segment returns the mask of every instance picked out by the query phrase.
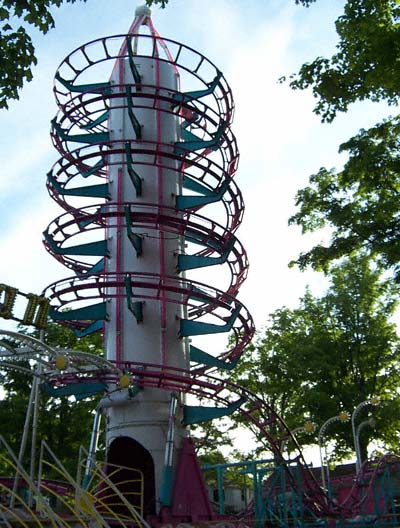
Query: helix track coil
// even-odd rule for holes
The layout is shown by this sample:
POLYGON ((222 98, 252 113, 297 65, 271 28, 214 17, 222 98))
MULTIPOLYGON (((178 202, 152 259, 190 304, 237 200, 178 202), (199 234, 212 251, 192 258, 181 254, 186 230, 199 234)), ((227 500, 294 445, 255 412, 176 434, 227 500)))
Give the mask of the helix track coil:
POLYGON ((242 219, 244 207, 242 196, 233 179, 237 168, 239 155, 235 138, 230 127, 235 109, 231 91, 222 74, 209 60, 195 50, 171 40, 162 39, 148 20, 150 35, 133 33, 93 41, 77 49, 62 62, 55 76, 55 96, 60 110, 53 122, 51 134, 54 146, 62 156, 49 173, 47 183, 50 196, 66 211, 49 225, 44 234, 45 248, 61 263, 76 273, 75 277, 55 282, 44 291, 51 302, 53 318, 71 326, 81 335, 100 328, 102 320, 107 318, 105 304, 110 297, 131 295, 130 303, 139 303, 146 299, 158 299, 161 292, 165 292, 167 302, 184 304, 188 319, 181 321, 179 332, 180 337, 228 332, 234 334, 228 349, 218 353, 215 359, 228 366, 237 360, 254 333, 254 327, 250 314, 235 297, 247 274, 248 262, 245 250, 234 234, 242 219), (161 229, 168 236, 183 237, 193 250, 177 255, 176 276, 159 276, 132 271, 122 274, 107 272, 108 243, 104 235, 110 227, 151 236, 161 229), (140 176, 146 164, 170 171, 171 159, 178 168, 182 191, 176 198, 175 209, 143 201, 118 203, 109 201, 108 176, 111 164, 122 164, 130 175, 138 197, 146 197, 146 182, 140 176), (134 62, 143 57, 147 57, 172 64, 182 83, 187 82, 192 91, 184 92, 160 86, 142 84, 134 62), (173 145, 146 139, 146 125, 139 124, 134 114, 143 109, 174 115, 180 123, 180 139, 173 145), (230 278, 224 291, 182 277, 188 270, 208 267, 225 263, 230 278), (89 81, 100 71, 105 72, 117 60, 129 61, 136 84, 131 84, 89 81), (116 142, 110 139, 107 120, 110 112, 117 108, 129 113, 132 123, 132 135, 116 142), (199 212, 211 204, 218 205, 218 223, 199 212), (88 303, 95 301, 92 320, 88 303))

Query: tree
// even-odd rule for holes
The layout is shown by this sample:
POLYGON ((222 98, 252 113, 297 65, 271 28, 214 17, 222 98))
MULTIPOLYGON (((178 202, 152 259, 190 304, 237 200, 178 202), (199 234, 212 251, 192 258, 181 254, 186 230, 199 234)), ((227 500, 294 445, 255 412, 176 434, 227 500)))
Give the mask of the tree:
MULTIPOLYGON (((37 62, 35 51, 31 38, 26 29, 21 22, 38 29, 45 35, 54 25, 54 20, 50 11, 51 6, 60 6, 64 1, 62 0, 0 0, 0 21, 1 25, 0 40, 0 55, 1 59, 0 82, 0 108, 8 108, 8 99, 19 99, 18 92, 26 81, 32 80, 32 68, 37 62)), ((76 0, 63 0, 70 3, 74 3, 76 0)))
MULTIPOLYGON (((75 475, 77 460, 80 444, 88 449, 93 421, 93 413, 98 397, 91 397, 77 403, 67 397, 57 398, 48 396, 44 391, 40 391, 38 431, 38 438, 46 441, 68 470, 75 475)), ((8 371, 1 374, 0 382, 4 391, 4 397, 0 402, 0 413, 1 433, 15 453, 18 453, 32 384, 32 377, 17 371, 8 371)), ((94 334, 78 340, 72 330, 53 323, 49 323, 45 333, 45 340, 47 344, 56 348, 81 350, 97 354, 101 353, 102 349, 100 334, 94 334)), ((29 438, 24 462, 26 467, 29 467, 30 448, 31 438, 29 438)), ((33 336, 38 338, 38 332, 34 331, 33 336)))
POLYGON ((316 269, 327 269, 330 262, 349 254, 363 250, 376 260, 383 269, 391 269, 397 281, 400 281, 400 227, 398 219, 399 215, 400 181, 399 177, 400 159, 398 148, 400 127, 399 116, 379 124, 368 130, 361 130, 358 135, 341 145, 340 151, 349 152, 349 159, 340 172, 323 168, 310 177, 310 185, 298 192, 296 204, 300 207, 299 211, 290 218, 289 223, 301 225, 304 233, 325 227, 333 228, 329 246, 319 245, 300 255, 295 262, 303 269, 310 264, 316 269))
POLYGON ((351 103, 362 100, 385 101, 394 106, 399 102, 400 75, 397 66, 400 55, 399 36, 399 28, 400 7, 396 0, 347 0, 343 15, 339 17, 335 24, 339 39, 336 52, 330 59, 318 57, 310 63, 303 64, 298 73, 292 76, 290 86, 294 89, 303 89, 311 87, 314 95, 318 100, 315 111, 325 121, 331 122, 339 112, 346 111, 351 103))
MULTIPOLYGON (((317 299, 307 290, 297 309, 281 308, 273 313, 267 326, 250 348, 248 357, 240 365, 236 374, 237 382, 255 392, 268 404, 273 406, 292 430, 310 420, 320 426, 328 419, 339 414, 343 410, 350 412, 361 402, 379 395, 383 404, 376 410, 377 424, 376 432, 366 428, 361 439, 363 456, 372 437, 383 440, 388 448, 398 449, 398 430, 400 422, 396 417, 400 406, 397 396, 397 389, 400 379, 398 354, 400 341, 394 323, 389 320, 396 307, 396 291, 391 281, 383 279, 366 256, 350 258, 333 269, 329 275, 331 284, 326 294, 317 299)), ((335 444, 335 456, 338 461, 354 449, 350 425, 337 424, 326 430, 327 438, 335 444)), ((299 436, 299 442, 305 445, 316 443, 316 434, 299 436)), ((360 416, 365 419, 367 412, 360 416)))
POLYGON ((227 461, 221 451, 221 448, 233 448, 233 442, 229 434, 234 426, 231 422, 226 423, 223 419, 217 419, 192 426, 190 431, 192 438, 195 440, 196 452, 199 458, 201 464, 220 463, 215 461, 220 459, 222 464, 227 461))
MULTIPOLYGON (((370 256, 376 258, 382 268, 394 271, 396 280, 400 280, 400 249, 398 241, 399 193, 400 189, 399 170, 399 116, 396 115, 367 130, 363 130, 340 146, 340 152, 346 152, 350 155, 342 171, 323 169, 310 177, 310 185, 297 193, 296 205, 300 210, 290 218, 289 223, 300 225, 305 233, 325 227, 331 228, 333 234, 328 245, 319 245, 300 255, 296 262, 302 270, 309 265, 317 269, 327 269, 332 261, 366 248, 370 256)), ((291 76, 290 86, 294 89, 304 89, 311 88, 317 100, 315 111, 324 121, 331 122, 339 112, 347 111, 351 103, 368 99, 376 102, 383 101, 394 106, 399 102, 400 90, 400 76, 398 65, 400 58, 400 4, 394 0, 348 0, 345 5, 344 14, 335 22, 339 40, 336 53, 330 58, 318 57, 313 61, 302 66, 297 74, 291 76)))

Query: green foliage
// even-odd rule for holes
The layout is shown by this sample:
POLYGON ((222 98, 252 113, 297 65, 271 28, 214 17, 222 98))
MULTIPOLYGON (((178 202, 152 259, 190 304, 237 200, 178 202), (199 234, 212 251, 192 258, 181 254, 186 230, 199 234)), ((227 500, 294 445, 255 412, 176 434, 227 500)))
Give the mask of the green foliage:
MULTIPOLYGON (((38 420, 38 439, 46 441, 68 470, 74 475, 80 444, 88 448, 93 422, 93 412, 96 406, 96 398, 92 397, 76 403, 70 398, 51 398, 40 390, 38 420)), ((17 371, 8 371, 1 374, 1 384, 5 393, 4 397, 0 402, 0 412, 1 434, 7 441, 14 452, 18 453, 22 435, 32 382, 32 377, 17 371)), ((75 336, 72 330, 50 322, 45 333, 45 343, 53 347, 80 350, 97 354, 101 353, 101 339, 99 335, 92 335, 79 340, 75 336)), ((29 465, 31 439, 29 435, 24 464, 29 465)), ((38 338, 38 330, 31 335, 38 338)))
POLYGON ((160 5, 161 8, 165 8, 169 1, 170 0, 146 0, 146 4, 149 6, 156 5, 160 5))
POLYGON ((310 177, 310 185, 297 193, 296 204, 299 208, 298 212, 290 218, 289 222, 301 225, 304 232, 316 230, 323 227, 329 227, 334 230, 328 246, 320 245, 301 255, 296 262, 303 269, 310 264, 316 269, 326 269, 330 261, 363 249, 372 257, 376 257, 383 268, 394 270, 396 278, 400 281, 400 248, 399 241, 400 229, 398 220, 399 206, 400 179, 399 175, 400 161, 398 148, 400 124, 399 116, 379 124, 368 130, 361 130, 357 135, 341 145, 340 151, 349 153, 349 159, 340 173, 322 167, 319 172, 310 177))
POLYGON ((223 419, 217 419, 198 425, 191 426, 191 435, 194 439, 196 444, 196 451, 203 462, 201 463, 221 463, 219 462, 206 462, 207 458, 214 455, 218 458, 221 458, 226 461, 220 451, 221 448, 233 448, 233 443, 229 434, 235 426, 231 422, 227 422, 223 419))
POLYGON ((0 108, 8 108, 8 100, 20 98, 18 93, 26 81, 32 81, 32 67, 38 63, 31 37, 26 30, 26 26, 33 26, 45 35, 55 25, 50 10, 53 6, 59 7, 63 2, 73 3, 77 0, 0 0, 0 61, 1 65, 0 74, 0 108))
MULTIPOLYGON (((200 425, 195 425, 191 427, 191 435, 195 442, 197 456, 201 466, 208 464, 208 465, 223 464, 227 462, 228 458, 222 453, 221 448, 232 448, 233 443, 229 433, 235 426, 231 423, 227 423, 222 419, 206 422, 200 425)), ((207 471, 204 476, 207 484, 215 484, 215 471, 207 471)))
POLYGON ((297 5, 301 4, 306 7, 308 7, 317 0, 295 0, 295 4, 297 5))
MULTIPOLYGON (((320 298, 313 297, 309 291, 304 294, 297 309, 281 308, 273 313, 265 330, 250 348, 250 355, 241 364, 235 376, 237 381, 256 393, 279 413, 291 429, 301 426, 310 419, 318 425, 314 435, 300 435, 297 440, 304 445, 315 443, 319 427, 328 419, 339 414, 342 409, 351 412, 361 402, 375 395, 380 396, 383 403, 376 415, 379 419, 376 432, 366 427, 363 438, 363 452, 372 435, 385 442, 388 447, 397 449, 399 420, 395 418, 399 404, 396 395, 399 382, 399 341, 394 324, 389 320, 396 307, 397 293, 390 281, 382 280, 378 271, 373 269, 367 257, 353 257, 333 269, 330 275, 331 285, 326 294, 320 298)), ((327 431, 327 436, 335 445, 335 456, 339 459, 353 449, 353 443, 350 424, 333 424, 327 431)))
MULTIPOLYGON (((95 333, 79 339, 70 328, 56 323, 49 323, 44 333, 44 341, 51 346, 55 348, 73 349, 93 353, 99 355, 103 353, 102 338, 100 332, 95 333)), ((32 335, 38 339, 41 331, 35 330, 32 335)))
MULTIPOLYGON (((395 116, 359 133, 341 145, 339 151, 348 153, 348 160, 341 172, 323 167, 310 178, 310 185, 297 193, 298 212, 290 218, 289 223, 301 226, 304 233, 326 227, 331 229, 331 237, 327 245, 321 244, 302 254, 294 262, 302 269, 310 265, 317 270, 327 270, 333 261, 362 250, 375 259, 381 268, 393 271, 396 280, 400 281, 399 211, 399 157, 398 153, 400 125, 399 116, 395 116)), ((384 101, 390 105, 398 104, 400 91, 400 75, 398 65, 400 58, 400 3, 396 0, 346 0, 343 15, 335 22, 339 40, 336 53, 330 58, 318 57, 313 61, 302 66, 297 74, 292 76, 291 87, 295 89, 311 88, 318 101, 314 111, 321 116, 323 121, 332 121, 339 112, 347 111, 351 103, 368 99, 372 101, 384 101)))
POLYGON ((374 101, 386 100, 390 104, 397 104, 399 99, 400 77, 398 66, 400 58, 400 47, 399 43, 400 29, 399 21, 400 7, 396 0, 347 0, 343 14, 336 22, 336 29, 339 36, 337 51, 331 58, 318 57, 310 63, 305 63, 296 75, 292 76, 291 87, 298 90, 312 87, 313 93, 318 100, 314 111, 321 116, 323 121, 332 121, 338 112, 346 111, 351 103, 359 100, 370 99, 374 101))
MULTIPOLYGON (((198 457, 201 466, 207 465, 211 466, 218 465, 233 464, 225 468, 224 467, 223 480, 224 486, 229 485, 244 489, 252 487, 252 482, 249 476, 243 472, 244 465, 234 465, 235 462, 243 462, 245 459, 242 454, 238 452, 234 452, 232 457, 226 457, 217 449, 213 445, 213 449, 206 452, 198 457)), ((217 470, 215 469, 209 469, 203 472, 204 478, 207 485, 217 486, 218 481, 217 470)))

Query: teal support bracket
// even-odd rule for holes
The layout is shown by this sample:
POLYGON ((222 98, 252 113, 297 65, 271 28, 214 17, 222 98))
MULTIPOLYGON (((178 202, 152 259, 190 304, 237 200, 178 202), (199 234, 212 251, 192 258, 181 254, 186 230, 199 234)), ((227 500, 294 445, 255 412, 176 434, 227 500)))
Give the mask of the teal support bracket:
POLYGON ((218 493, 218 501, 219 511, 220 515, 225 515, 225 495, 223 482, 224 468, 218 467, 217 470, 218 493))
POLYGON ((77 338, 82 338, 86 336, 97 332, 101 330, 103 326, 103 321, 101 320, 97 320, 99 321, 95 321, 85 328, 81 330, 74 329, 74 333, 77 338))
POLYGON ((110 197, 108 188, 108 184, 102 184, 79 187, 76 187, 71 189, 67 189, 58 182, 53 176, 51 170, 47 175, 47 179, 49 183, 59 194, 63 195, 87 197, 102 198, 109 199, 110 197))
POLYGON ((57 124, 53 118, 52 122, 52 126, 55 131, 63 140, 88 144, 95 144, 104 142, 109 141, 109 132, 103 132, 83 134, 75 134, 71 135, 66 133, 61 127, 61 126, 57 124))
POLYGON ((192 286, 190 297, 191 299, 198 300, 201 302, 205 302, 207 294, 207 293, 202 290, 202 289, 195 286, 192 286))
POLYGON ((162 506, 171 506, 172 500, 173 469, 171 466, 164 466, 163 471, 161 487, 160 492, 160 501, 162 506))
MULTIPOLYGON (((176 196, 176 208, 180 210, 185 209, 191 209, 195 207, 201 207, 210 203, 214 203, 221 200, 226 191, 229 186, 230 179, 226 178, 222 183, 217 191, 213 192, 209 192, 207 188, 207 193, 193 189, 196 192, 202 192, 203 196, 176 196)), ((186 188, 192 188, 187 186, 186 181, 190 178, 185 178, 182 185, 186 188)))
POLYGON ((129 206, 125 206, 125 214, 127 233, 129 239, 133 246, 136 251, 136 256, 139 257, 142 255, 142 247, 143 237, 133 232, 132 229, 131 211, 129 206))
POLYGON ((177 269, 180 272, 192 269, 196 269, 215 265, 223 263, 222 257, 206 257, 193 255, 180 254, 178 257, 177 269))
POLYGON ((132 49, 132 37, 128 37, 127 41, 128 55, 128 59, 130 68, 136 84, 137 85, 136 87, 138 91, 142 88, 140 86, 141 84, 141 77, 137 68, 134 62, 133 54, 132 49))
POLYGON ((215 241, 206 234, 206 238, 203 233, 197 231, 189 228, 185 232, 185 238, 189 241, 202 246, 206 246, 205 245, 204 241, 205 237, 208 243, 208 246, 217 251, 220 251, 222 239, 221 238, 221 242, 215 241))
POLYGON ((75 328, 74 331, 76 337, 81 338, 96 332, 102 328, 103 322, 108 319, 108 316, 105 302, 92 305, 81 308, 60 312, 55 311, 54 309, 50 309, 49 313, 49 317, 55 321, 94 321, 81 330, 75 328))
POLYGON ((128 173, 130 177, 132 183, 135 189, 137 197, 142 195, 142 180, 133 167, 133 163, 131 150, 131 146, 129 142, 126 142, 125 144, 126 160, 128 173))
POLYGON ((217 418, 231 415, 234 412, 246 401, 243 397, 238 400, 230 404, 226 407, 217 407, 195 406, 184 406, 183 411, 183 418, 182 422, 184 426, 190 425, 197 424, 217 418))
POLYGON ((85 218, 83 219, 79 219, 78 223, 81 228, 83 228, 89 225, 97 220, 96 215, 99 214, 103 214, 106 210, 105 206, 100 206, 96 211, 96 212, 92 214, 88 214, 80 218, 85 218))
POLYGON ((106 259, 102 258, 90 268, 83 273, 78 273, 76 274, 80 276, 83 275, 89 275, 97 273, 103 272, 105 268, 105 260, 106 259))
POLYGON ((101 91, 108 94, 111 93, 111 86, 109 82, 97 83, 86 84, 74 86, 71 81, 68 81, 62 78, 59 73, 56 73, 55 78, 66 88, 70 91, 73 92, 83 93, 88 92, 88 93, 93 92, 97 92, 101 91), (105 88, 105 90, 102 89, 105 88))
POLYGON ((204 196, 213 196, 213 191, 201 183, 187 176, 184 176, 183 181, 183 186, 185 189, 193 191, 198 193, 204 196))
POLYGON ((43 383, 42 386, 43 390, 49 395, 53 397, 75 396, 76 400, 81 400, 106 390, 107 386, 105 383, 75 383, 71 384, 61 387, 53 387, 47 383, 43 383))
POLYGON ((133 293, 130 278, 129 276, 125 276, 125 287, 127 299, 127 303, 128 309, 132 312, 138 324, 144 321, 143 311, 143 301, 132 301, 133 293))
POLYGON ((143 316, 143 301, 136 301, 134 302, 128 302, 128 308, 132 313, 136 319, 137 323, 139 323, 143 322, 144 317, 143 316))
POLYGON ((109 116, 109 112, 108 110, 99 116, 94 120, 82 126, 82 128, 86 130, 90 130, 96 126, 101 124, 107 120, 109 116))
POLYGON ((126 89, 126 96, 128 109, 128 113, 131 123, 136 135, 136 139, 141 139, 142 137, 142 129, 141 125, 134 114, 133 110, 132 97, 132 90, 131 86, 127 86, 126 89))
POLYGON ((217 358, 211 355, 192 345, 190 345, 190 361, 208 366, 216 367, 223 370, 230 371, 234 369, 240 360, 241 354, 233 361, 229 363, 223 360, 217 358))
POLYGON ((203 335, 221 333, 227 332, 231 330, 236 319, 240 311, 240 305, 234 309, 225 325, 218 325, 185 319, 181 319, 180 324, 180 334, 182 337, 186 337, 198 335, 203 335))
POLYGON ((101 159, 97 164, 87 171, 83 172, 80 173, 83 178, 86 178, 96 173, 105 166, 105 164, 104 159, 101 159))
POLYGON ((107 320, 108 316, 107 317, 106 303, 102 302, 94 305, 90 305, 85 307, 74 309, 66 311, 58 312, 53 309, 50 309, 49 315, 53 320, 58 321, 73 321, 80 320, 84 321, 89 320, 107 320))
POLYGON ((173 94, 173 98, 177 103, 177 104, 181 103, 185 103, 189 102, 193 100, 197 100, 205 96, 213 93, 220 80, 222 76, 222 72, 218 71, 217 70, 217 74, 213 81, 207 85, 207 88, 201 90, 191 91, 190 92, 173 94))
MULTIPOLYGON (((232 236, 225 248, 222 254, 218 257, 214 257, 191 255, 182 254, 178 255, 178 264, 177 266, 179 271, 183 271, 216 265, 225 263, 237 238, 232 236)), ((195 240, 191 240, 190 233, 186 238, 190 241, 197 243, 200 243, 195 240)))
POLYGON ((186 142, 197 142, 202 141, 200 138, 187 129, 191 124, 189 121, 183 121, 181 125, 182 129, 182 139, 186 142))
POLYGON ((60 247, 48 234, 46 231, 42 233, 46 241, 53 252, 60 255, 73 255, 96 256, 108 256, 107 242, 106 240, 93 242, 64 248, 60 247))
MULTIPOLYGON (((188 151, 194 152, 195 151, 208 148, 212 150, 217 150, 221 139, 226 129, 226 125, 221 125, 216 132, 212 139, 208 140, 201 140, 201 139, 185 141, 175 143, 174 153, 179 155, 184 154, 188 151)), ((186 134, 188 133, 186 130, 186 134)))

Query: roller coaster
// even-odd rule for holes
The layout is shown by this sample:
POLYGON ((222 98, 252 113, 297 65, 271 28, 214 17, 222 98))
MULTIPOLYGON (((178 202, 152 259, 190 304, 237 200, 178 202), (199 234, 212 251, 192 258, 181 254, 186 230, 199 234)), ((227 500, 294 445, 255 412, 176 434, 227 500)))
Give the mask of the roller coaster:
MULTIPOLYGON (((315 471, 308 467, 294 436, 276 411, 254 394, 226 378, 255 334, 251 315, 236 295, 248 272, 247 253, 235 235, 245 210, 241 193, 234 180, 240 154, 231 127, 234 111, 233 95, 221 71, 204 56, 186 45, 159 36, 147 8, 139 8, 128 34, 101 38, 80 47, 63 60, 56 74, 54 91, 59 112, 52 122, 51 139, 61 157, 46 176, 49 194, 64 211, 44 231, 45 249, 75 275, 48 285, 40 299, 42 312, 35 326, 43 326, 45 301, 51 319, 74 330, 78 338, 102 331, 105 357, 81 351, 56 349, 30 336, 4 330, 0 334, 0 368, 29 374, 33 380, 26 425, 34 418, 35 394, 40 388, 53 398, 84 398, 98 394, 90 447, 79 452, 76 475, 70 475, 46 442, 42 442, 37 464, 27 471, 2 437, 0 441, 0 458, 9 475, 0 479, 0 525, 13 526, 153 526, 203 523, 245 526, 338 526, 397 525, 397 459, 384 460, 364 468, 353 483, 350 478, 334 492, 323 488, 315 471), (235 413, 242 414, 243 422, 256 426, 274 459, 239 463, 244 473, 252 476, 254 498, 242 513, 226 515, 221 492, 216 509, 210 502, 187 429, 191 425, 235 413), (197 338, 229 333, 229 345, 205 351, 197 338), (106 416, 107 460, 98 462, 96 452, 102 414, 106 416), (296 449, 295 458, 288 459, 282 448, 289 439, 296 449), (209 285, 217 267, 226 269, 217 287, 209 285), (188 277, 192 273, 206 278, 207 284, 188 277), (204 404, 188 405, 188 397, 204 404)), ((3 315, 10 312, 15 293, 3 288, 3 315)), ((203 468, 217 471, 220 493, 229 465, 203 468)), ((23 320, 33 321, 33 312, 23 320)))
MULTIPOLYGON (((254 498, 244 511, 229 515, 225 511, 222 492, 209 523, 221 522, 253 526, 358 526, 396 526, 398 522, 400 485, 398 459, 392 455, 366 462, 357 476, 351 475, 331 479, 331 487, 327 493, 322 490, 318 472, 306 466, 299 449, 297 456, 287 459, 281 451, 282 440, 292 436, 274 410, 262 404, 257 396, 230 382, 205 373, 195 380, 179 369, 171 369, 161 374, 157 365, 125 364, 120 368, 103 358, 84 352, 54 349, 31 337, 4 330, 1 334, 1 369, 17 370, 35 377, 45 391, 55 397, 72 395, 85 396, 97 391, 101 383, 103 387, 117 382, 129 371, 132 380, 140 380, 141 388, 160 386, 165 390, 184 392, 213 401, 223 409, 233 405, 247 421, 258 426, 274 455, 271 460, 251 461, 204 467, 204 472, 215 471, 219 474, 219 489, 224 490, 223 479, 231 468, 240 466, 243 472, 253 478, 254 498), (272 437, 270 432, 272 424, 281 430, 281 438, 272 437), (244 402, 239 406, 231 403, 234 394, 244 402), (32 368, 25 367, 28 359, 32 368)), ((143 506, 132 507, 129 494, 140 494, 143 478, 140 472, 128 482, 139 481, 140 487, 122 494, 119 480, 112 479, 112 475, 125 469, 121 465, 113 467, 113 472, 105 471, 105 464, 96 459, 95 452, 81 450, 77 464, 77 474, 73 476, 69 474, 46 443, 42 443, 38 466, 38 475, 29 475, 2 438, 1 461, 9 467, 11 477, 0 479, 0 489, 13 508, 3 499, 1 509, 3 518, 11 524, 22 514, 24 519, 37 519, 38 525, 46 525, 61 515, 63 525, 79 522, 81 526, 89 526, 95 516, 106 526, 118 521, 121 526, 148 525, 143 516, 143 506), (121 514, 121 503, 126 507, 121 514)), ((108 394, 100 402, 98 409, 107 404, 108 394)))

